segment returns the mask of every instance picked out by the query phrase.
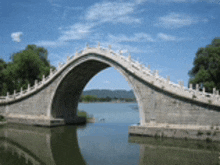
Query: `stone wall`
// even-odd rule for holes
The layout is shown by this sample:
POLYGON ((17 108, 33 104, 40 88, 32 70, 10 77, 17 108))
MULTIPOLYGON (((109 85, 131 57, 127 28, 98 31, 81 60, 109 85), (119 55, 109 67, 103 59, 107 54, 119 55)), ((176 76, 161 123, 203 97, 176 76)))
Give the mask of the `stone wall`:
POLYGON ((149 123, 150 121, 154 121, 157 123, 184 124, 193 125, 216 125, 220 126, 220 111, 218 107, 200 103, 193 100, 186 99, 166 92, 162 89, 156 88, 153 85, 143 81, 135 76, 129 75, 129 78, 135 88, 136 92, 140 96, 140 100, 142 107, 141 107, 144 114, 144 123, 149 123))

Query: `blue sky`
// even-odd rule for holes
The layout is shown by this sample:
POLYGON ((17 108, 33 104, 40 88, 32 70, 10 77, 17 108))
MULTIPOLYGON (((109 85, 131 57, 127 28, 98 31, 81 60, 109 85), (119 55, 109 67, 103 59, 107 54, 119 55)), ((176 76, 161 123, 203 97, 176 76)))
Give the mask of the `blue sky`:
MULTIPOLYGON (((0 2, 0 57, 6 61, 10 61, 10 55, 23 49, 29 44, 34 44, 45 47, 49 52, 49 59, 52 65, 57 66, 59 62, 65 62, 67 57, 73 55, 75 51, 83 49, 87 43, 91 46, 97 46, 99 41, 102 47, 107 47, 112 44, 112 49, 116 51, 123 50, 125 56, 131 53, 132 58, 139 61, 146 66, 150 65, 152 70, 159 70, 159 74, 164 77, 170 76, 171 80, 175 82, 183 81, 186 87, 189 79, 188 72, 192 67, 195 54, 199 48, 208 45, 216 37, 220 37, 220 0, 214 0, 137 0, 129 1, 119 0, 114 1, 98 0, 90 1, 82 0, 78 1, 66 0, 9 0, 0 2)), ((130 89, 129 85, 121 75, 112 68, 110 68, 100 73, 90 81, 85 89, 130 89)))

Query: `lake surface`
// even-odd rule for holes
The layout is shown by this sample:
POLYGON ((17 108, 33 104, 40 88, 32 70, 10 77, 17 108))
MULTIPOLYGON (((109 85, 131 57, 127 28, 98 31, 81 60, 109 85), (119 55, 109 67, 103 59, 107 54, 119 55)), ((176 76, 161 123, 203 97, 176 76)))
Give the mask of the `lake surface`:
POLYGON ((214 165, 220 164, 219 152, 220 144, 218 143, 208 143, 200 141, 169 139, 163 139, 151 137, 128 137, 128 126, 139 122, 139 114, 136 103, 79 103, 79 109, 87 112, 95 117, 97 122, 85 125, 86 126, 66 126, 51 128, 34 127, 28 126, 14 125, 0 126, 0 165, 15 164, 21 165, 26 164, 58 164, 62 165, 75 164, 90 164, 94 165, 101 164, 129 164, 133 165, 138 164, 151 164, 149 165, 164 164, 170 165, 179 164, 216 164, 214 165))

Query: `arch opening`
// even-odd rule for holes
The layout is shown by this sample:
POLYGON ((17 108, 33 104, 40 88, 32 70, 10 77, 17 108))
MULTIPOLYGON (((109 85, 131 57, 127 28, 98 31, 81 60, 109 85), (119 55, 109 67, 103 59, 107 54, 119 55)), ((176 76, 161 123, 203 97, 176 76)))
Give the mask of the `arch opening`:
POLYGON ((81 95, 83 91, 83 90, 87 84, 95 75, 104 70, 110 67, 112 67, 118 71, 126 79, 133 90, 138 103, 139 108, 139 110, 141 105, 140 104, 138 100, 138 93, 133 85, 130 81, 125 69, 121 66, 117 65, 117 63, 110 62, 106 60, 94 58, 92 58, 83 61, 76 66, 71 69, 70 70, 64 77, 60 82, 60 83, 56 89, 51 105, 51 116, 54 118, 60 118, 64 119, 65 123, 69 124, 74 123, 77 117, 77 114, 76 116, 79 100, 81 95))

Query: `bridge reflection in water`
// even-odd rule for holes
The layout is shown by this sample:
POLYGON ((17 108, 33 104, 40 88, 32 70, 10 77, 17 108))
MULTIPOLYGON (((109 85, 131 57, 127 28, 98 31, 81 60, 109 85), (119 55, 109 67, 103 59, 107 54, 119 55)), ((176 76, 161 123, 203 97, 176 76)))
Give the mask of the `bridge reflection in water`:
POLYGON ((0 164, 4 165, 9 164, 15 164, 17 165, 30 164, 39 165, 37 164, 55 165, 82 164, 86 164, 80 152, 77 139, 77 127, 71 126, 73 127, 59 127, 50 129, 38 127, 9 125, 9 126, 0 127, 0 164))
MULTIPOLYGON (((52 128, 51 129, 39 127, 35 127, 20 125, 7 125, 0 127, 0 164, 5 165, 10 164, 22 165, 27 164, 40 165, 38 164, 55 165, 63 165, 78 164, 82 165, 87 163, 90 164, 89 160, 85 161, 81 153, 80 148, 78 143, 77 128, 76 126, 67 126, 52 128)), ((220 143, 208 143, 203 141, 170 139, 147 137, 129 136, 128 143, 137 143, 140 147, 140 152, 139 163, 142 164, 148 164, 152 165, 161 164, 167 165, 182 164, 220 164, 219 154, 220 148, 220 143)))
POLYGON ((166 165, 188 165, 192 164, 199 165, 220 165, 220 143, 218 142, 208 142, 192 140, 174 139, 168 138, 152 137, 130 136, 129 138, 129 142, 132 143, 138 143, 140 146, 140 165, 157 165, 161 164, 166 165))

